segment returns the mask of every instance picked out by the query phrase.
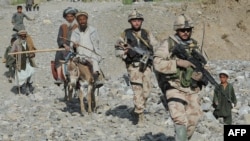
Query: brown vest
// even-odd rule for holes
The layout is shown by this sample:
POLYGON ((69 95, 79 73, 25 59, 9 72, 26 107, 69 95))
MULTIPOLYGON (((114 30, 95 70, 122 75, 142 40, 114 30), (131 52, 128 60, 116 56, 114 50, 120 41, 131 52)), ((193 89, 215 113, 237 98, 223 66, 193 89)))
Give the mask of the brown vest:
POLYGON ((69 32, 71 32, 79 26, 76 24, 74 24, 71 28, 70 26, 69 28, 67 24, 63 24, 61 25, 62 29, 62 35, 64 43, 68 44, 66 43, 69 42, 65 39, 69 39, 69 38, 71 35, 71 33, 69 37, 69 32))

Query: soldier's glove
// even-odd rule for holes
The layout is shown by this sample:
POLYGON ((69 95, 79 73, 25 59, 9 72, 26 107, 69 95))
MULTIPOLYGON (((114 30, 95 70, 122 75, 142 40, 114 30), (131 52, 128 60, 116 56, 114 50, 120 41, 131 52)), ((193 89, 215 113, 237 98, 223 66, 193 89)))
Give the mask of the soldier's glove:
POLYGON ((177 66, 185 68, 191 67, 195 68, 195 65, 190 62, 186 60, 179 59, 179 61, 178 59, 176 63, 177 65, 177 66))
POLYGON ((202 78, 203 74, 200 72, 193 72, 191 78, 197 81, 200 81, 202 78))
POLYGON ((136 54, 136 52, 131 49, 128 49, 127 53, 132 59, 136 54))

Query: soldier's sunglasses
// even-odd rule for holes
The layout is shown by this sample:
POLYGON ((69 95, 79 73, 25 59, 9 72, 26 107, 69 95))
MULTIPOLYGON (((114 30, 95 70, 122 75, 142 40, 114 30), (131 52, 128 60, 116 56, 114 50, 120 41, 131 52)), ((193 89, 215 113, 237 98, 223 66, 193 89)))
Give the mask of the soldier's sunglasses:
POLYGON ((184 33, 185 32, 191 32, 192 30, 192 28, 184 28, 183 29, 179 29, 177 30, 184 33))

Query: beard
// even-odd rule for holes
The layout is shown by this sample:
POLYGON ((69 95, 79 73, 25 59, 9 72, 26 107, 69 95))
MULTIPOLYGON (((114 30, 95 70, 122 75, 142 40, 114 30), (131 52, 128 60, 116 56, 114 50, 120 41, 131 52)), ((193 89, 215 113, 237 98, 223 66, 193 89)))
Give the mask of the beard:
POLYGON ((189 41, 191 37, 191 34, 187 35, 185 33, 185 38, 182 38, 183 41, 189 41))
POLYGON ((79 28, 80 32, 85 32, 86 28, 87 28, 87 24, 85 25, 79 25, 79 28))
POLYGON ((141 29, 141 27, 140 25, 137 29, 136 27, 132 26, 132 29, 137 32, 138 31, 142 30, 141 29))

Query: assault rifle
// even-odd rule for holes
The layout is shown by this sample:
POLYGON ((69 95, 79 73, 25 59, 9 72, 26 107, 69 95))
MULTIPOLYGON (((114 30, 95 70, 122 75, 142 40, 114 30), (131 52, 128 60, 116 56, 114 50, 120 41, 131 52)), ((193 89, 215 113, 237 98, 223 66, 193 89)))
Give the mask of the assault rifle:
POLYGON ((150 62, 153 62, 153 57, 150 51, 148 50, 143 49, 135 46, 136 47, 131 47, 130 45, 122 43, 120 43, 119 46, 115 46, 118 47, 124 50, 127 49, 129 49, 128 54, 131 56, 136 56, 136 54, 138 54, 143 57, 140 58, 140 65, 139 63, 140 70, 145 70, 150 60, 150 62))
MULTIPOLYGON (((175 46, 172 52, 173 54, 174 55, 181 59, 186 60, 190 62, 195 65, 194 71, 197 72, 201 72, 202 74, 202 79, 200 81, 203 85, 207 86, 209 82, 216 87, 220 86, 219 85, 211 75, 205 68, 204 70, 204 65, 208 63, 207 62, 203 55, 194 49, 193 48, 190 55, 188 55, 188 54, 185 47, 182 45, 179 44, 175 46)), ((228 101, 232 103, 230 99, 222 92, 221 92, 227 99, 228 101)))

